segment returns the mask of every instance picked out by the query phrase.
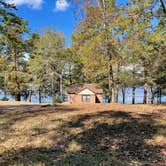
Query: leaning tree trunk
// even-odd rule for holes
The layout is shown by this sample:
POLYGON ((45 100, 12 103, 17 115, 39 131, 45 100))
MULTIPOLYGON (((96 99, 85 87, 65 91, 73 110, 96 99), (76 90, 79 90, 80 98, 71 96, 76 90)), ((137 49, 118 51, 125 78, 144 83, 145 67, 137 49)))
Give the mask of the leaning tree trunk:
POLYGON ((132 88, 132 104, 135 104, 135 95, 136 87, 134 85, 132 88))

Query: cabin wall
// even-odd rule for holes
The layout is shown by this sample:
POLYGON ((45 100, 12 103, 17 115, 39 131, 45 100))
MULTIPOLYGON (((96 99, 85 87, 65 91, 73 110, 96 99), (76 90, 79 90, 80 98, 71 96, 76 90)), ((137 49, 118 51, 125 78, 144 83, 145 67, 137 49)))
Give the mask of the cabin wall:
POLYGON ((96 96, 95 95, 91 95, 90 98, 90 103, 95 103, 96 99, 96 96))
POLYGON ((69 102, 72 103, 80 103, 82 98, 81 99, 82 96, 81 95, 73 94, 69 94, 69 102))
POLYGON ((70 103, 95 103, 96 101, 96 95, 92 94, 94 95, 90 95, 90 101, 88 102, 82 102, 82 95, 80 94, 69 94, 69 99, 68 99, 70 103))

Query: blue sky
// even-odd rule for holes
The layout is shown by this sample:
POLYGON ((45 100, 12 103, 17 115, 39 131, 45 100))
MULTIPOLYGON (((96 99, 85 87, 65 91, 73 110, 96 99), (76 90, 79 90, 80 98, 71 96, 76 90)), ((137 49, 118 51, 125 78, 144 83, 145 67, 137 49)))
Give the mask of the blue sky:
MULTIPOLYGON (((24 19, 28 21, 29 25, 30 31, 31 32, 37 31, 42 32, 43 28, 46 27, 54 27, 56 31, 57 30, 60 30, 64 32, 64 35, 66 39, 66 45, 68 46, 71 44, 70 37, 76 23, 76 19, 71 4, 68 3, 67 0, 6 0, 6 2, 13 3, 16 5, 18 10, 17 13, 20 16, 24 19)), ((119 4, 125 1, 127 0, 121 1, 123 0, 117 0, 119 4)))
POLYGON ((69 3, 66 2, 68 1, 63 0, 58 4, 56 0, 8 0, 8 2, 14 2, 16 5, 18 10, 17 13, 20 16, 24 19, 28 21, 29 25, 30 31, 31 32, 37 31, 42 32, 43 28, 46 27, 53 27, 56 29, 54 30, 59 30, 63 31, 66 39, 66 45, 69 46, 71 42, 70 37, 74 28, 76 21, 73 11, 73 9, 69 3))

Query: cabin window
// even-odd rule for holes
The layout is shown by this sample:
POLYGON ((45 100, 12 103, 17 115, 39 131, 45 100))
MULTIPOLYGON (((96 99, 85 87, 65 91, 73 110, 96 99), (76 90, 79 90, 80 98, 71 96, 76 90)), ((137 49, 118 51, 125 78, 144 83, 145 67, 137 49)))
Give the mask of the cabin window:
POLYGON ((82 102, 89 102, 90 100, 90 95, 82 95, 82 102))

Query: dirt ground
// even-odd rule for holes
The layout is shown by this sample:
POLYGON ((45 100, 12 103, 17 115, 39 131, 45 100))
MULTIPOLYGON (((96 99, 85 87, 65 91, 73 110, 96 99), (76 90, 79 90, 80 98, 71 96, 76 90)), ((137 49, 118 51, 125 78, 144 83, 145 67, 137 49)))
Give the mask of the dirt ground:
POLYGON ((12 102, 0 102, 0 166, 4 166, 15 165, 20 166, 24 165, 43 166, 50 166, 54 165, 63 166, 124 166, 139 166, 143 165, 150 166, 166 166, 166 105, 131 105, 109 104, 64 104, 52 106, 50 105, 41 105, 28 103, 12 102))

